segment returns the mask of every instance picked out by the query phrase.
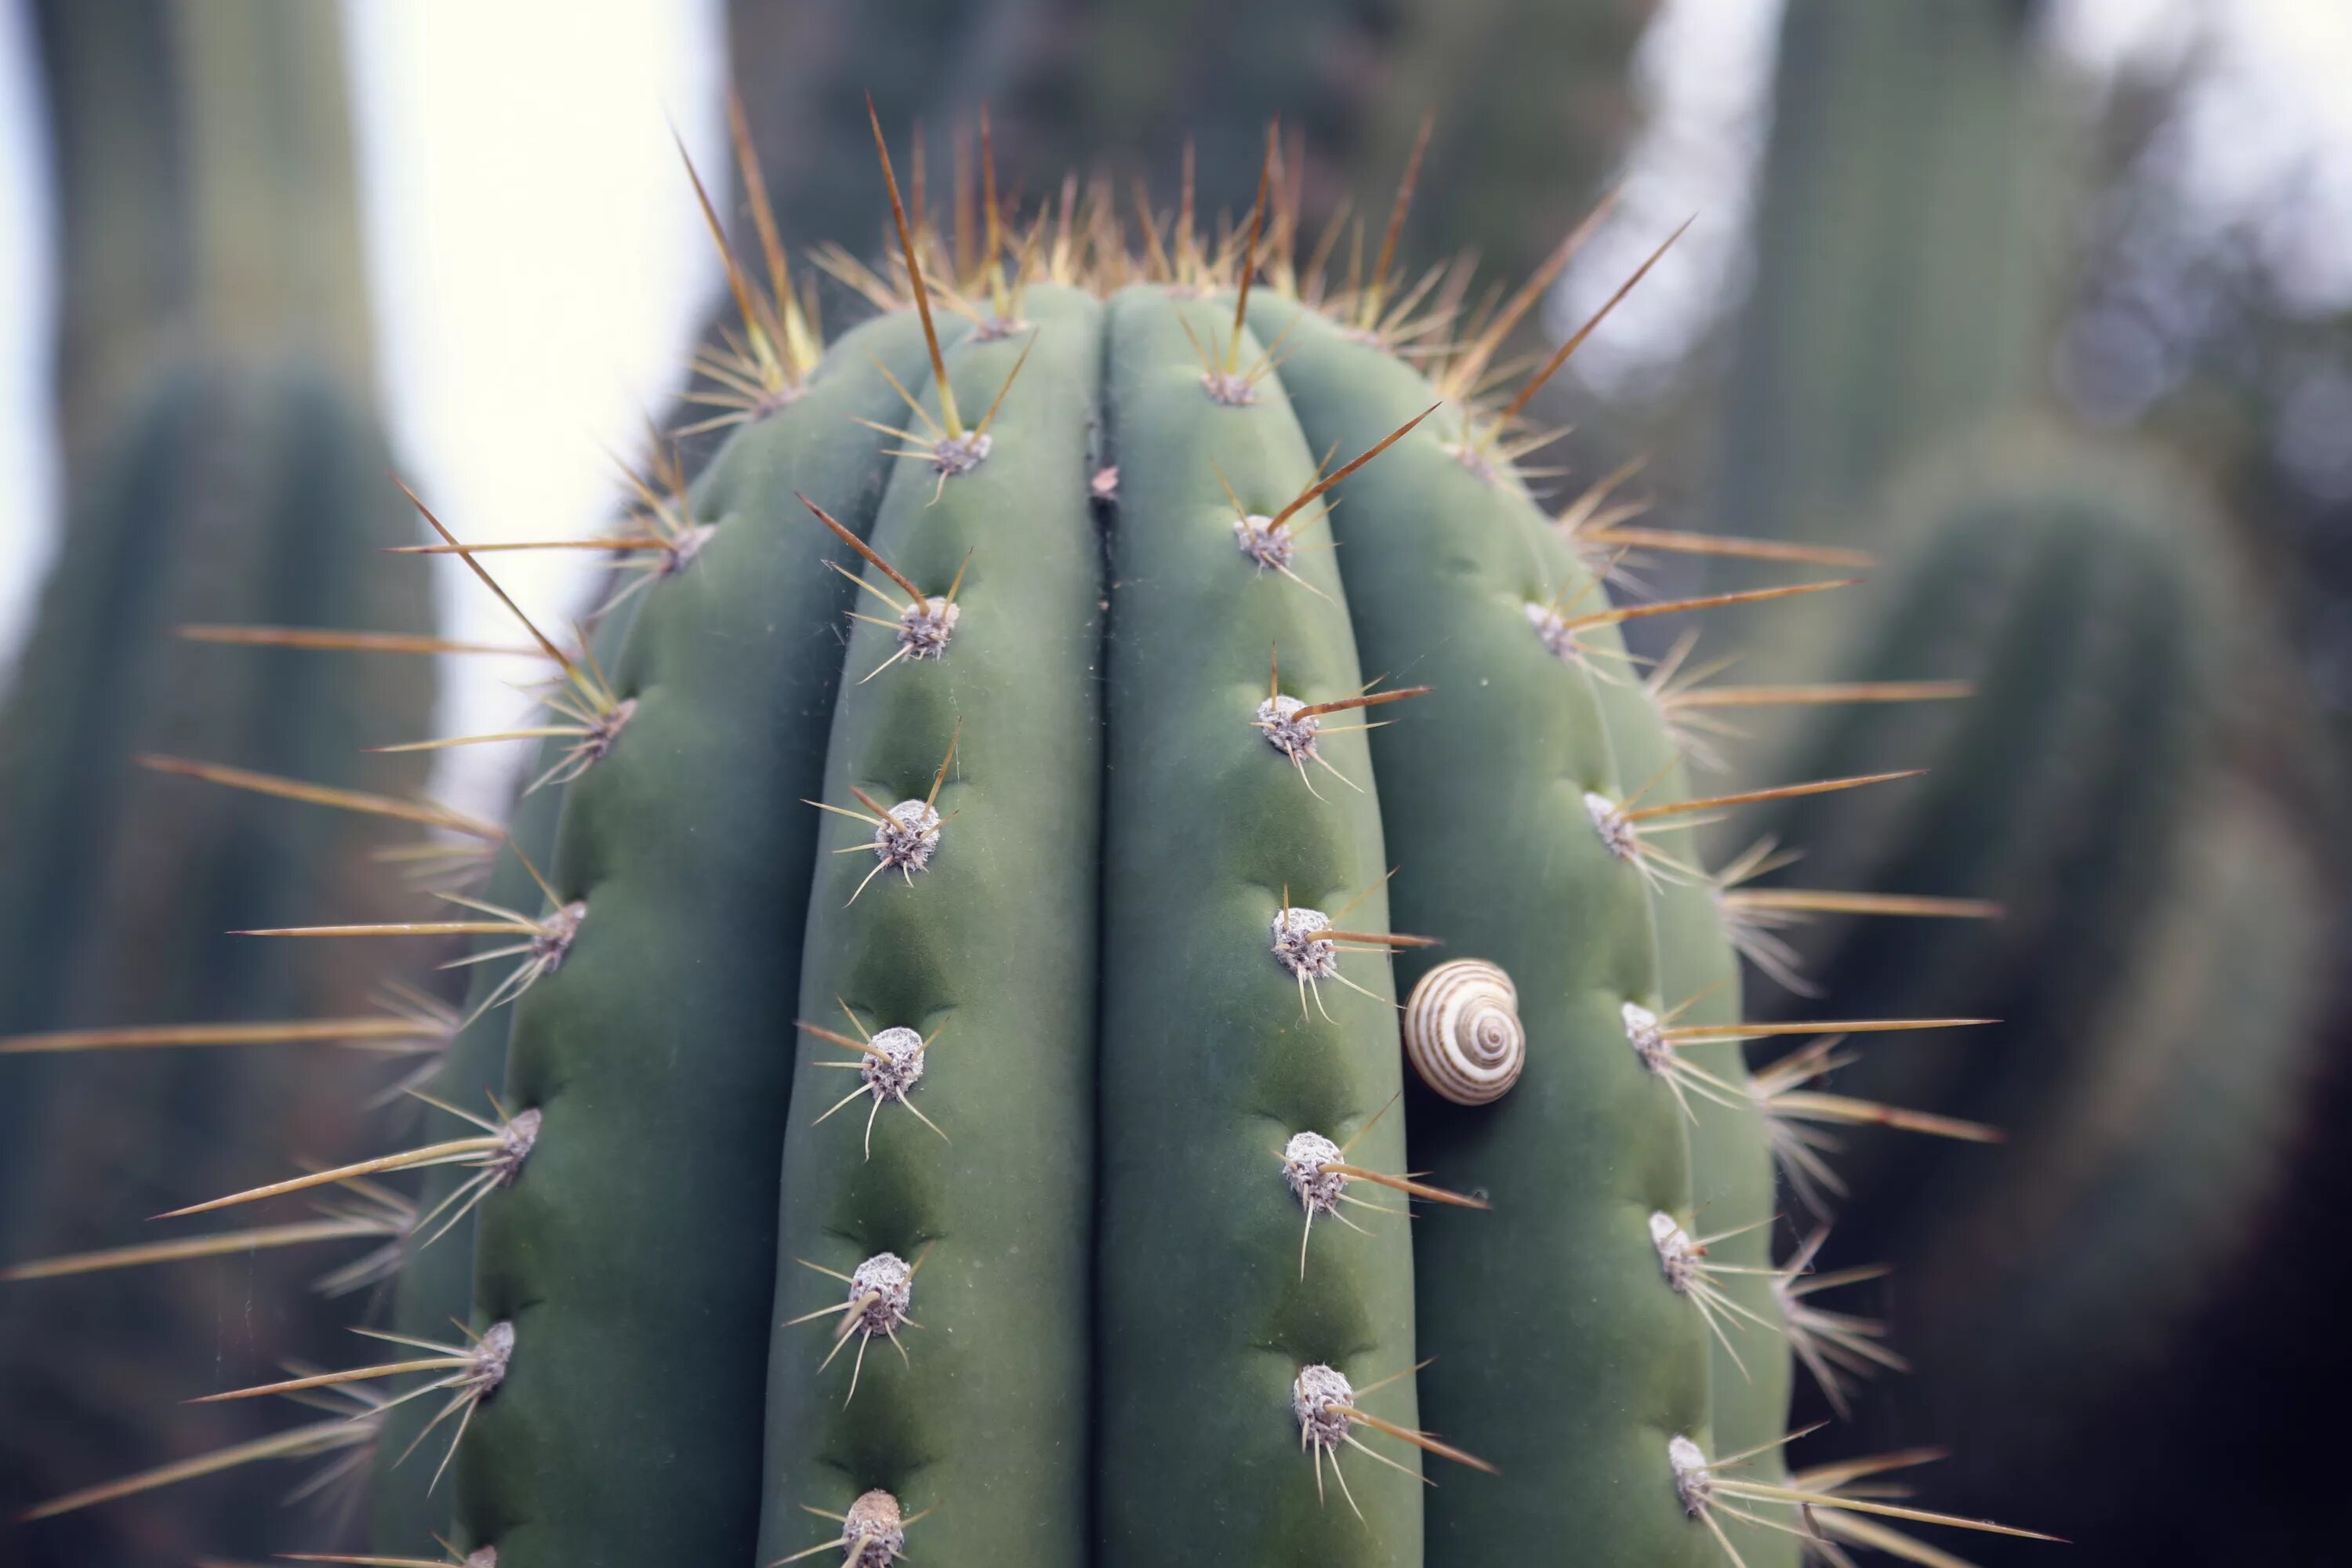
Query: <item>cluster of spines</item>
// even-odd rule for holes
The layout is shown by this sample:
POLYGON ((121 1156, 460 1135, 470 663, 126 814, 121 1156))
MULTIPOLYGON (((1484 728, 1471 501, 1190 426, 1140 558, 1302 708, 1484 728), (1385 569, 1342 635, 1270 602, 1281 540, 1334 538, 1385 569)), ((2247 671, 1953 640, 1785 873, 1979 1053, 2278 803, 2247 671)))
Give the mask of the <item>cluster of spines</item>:
MULTIPOLYGON (((1354 339, 1389 345, 1423 339, 1433 340, 1426 358, 1436 364, 1440 400, 1463 406, 1454 439, 1437 444, 1446 460, 1515 506, 1520 502, 1514 475, 1527 473, 1518 461, 1533 447, 1510 441, 1501 433, 1513 426, 1533 394, 1607 313, 1607 307, 1561 348, 1499 412, 1482 416, 1475 410, 1491 359, 1535 289, 1511 300, 1450 348, 1433 341, 1458 307, 1460 289, 1429 279, 1404 292, 1402 304, 1389 304, 1384 276, 1393 242, 1393 222, 1372 279, 1353 295, 1320 302, 1350 327, 1354 339), (1410 310, 1436 287, 1431 316, 1413 318, 1410 310)), ((1172 248, 1161 243, 1161 226, 1146 215, 1149 245, 1141 262, 1130 269, 1155 286, 1148 297, 1155 302, 1163 292, 1178 296, 1177 319, 1181 323, 1186 296, 1234 280, 1238 296, 1231 331, 1223 349, 1203 348, 1201 334, 1183 322, 1185 336, 1200 355, 1199 394, 1212 405, 1245 410, 1257 403, 1256 387, 1275 374, 1287 330, 1247 361, 1243 353, 1250 283, 1263 270, 1289 279, 1292 292, 1312 298, 1319 291, 1298 286, 1298 273, 1272 264, 1258 253, 1271 187, 1276 195, 1277 237, 1285 232, 1283 195, 1296 187, 1281 180, 1272 147, 1246 239, 1236 230, 1222 245, 1203 247, 1194 233, 1188 205, 1174 226, 1172 248)), ((912 444, 898 455, 923 465, 930 480, 930 504, 938 504, 950 483, 979 473, 996 450, 987 427, 1001 408, 1039 335, 1034 329, 980 426, 965 427, 957 413, 939 334, 933 331, 924 278, 928 268, 893 184, 892 198, 902 243, 903 282, 919 307, 940 406, 934 415, 884 368, 883 378, 924 425, 921 433, 900 426, 888 430, 912 444)), ((1008 284, 1003 232, 993 198, 989 203, 986 259, 978 268, 993 307, 992 315, 975 317, 974 344, 1012 335, 997 329, 1020 321, 1019 291, 1034 282, 1085 276, 1100 288, 1108 275, 1122 275, 1131 268, 1123 258, 1114 265, 1103 236, 1108 226, 1104 203, 1095 203, 1094 220, 1073 223, 1073 204, 1066 191, 1057 225, 1043 219, 1020 242, 1008 284), (1091 249, 1092 266, 1077 258, 1091 249)), ((391 928, 309 928, 268 934, 356 934, 363 930, 510 937, 512 947, 476 956, 520 960, 507 981, 489 992, 471 1018, 525 992, 533 983, 559 969, 585 916, 583 900, 560 899, 553 885, 530 869, 549 906, 540 916, 447 894, 486 919, 418 922, 391 928)), ((733 389, 751 399, 740 410, 748 423, 763 418, 797 401, 797 393, 814 368, 813 329, 781 263, 772 226, 762 219, 760 233, 771 258, 774 300, 757 308, 746 302, 744 334, 733 367, 745 384, 733 389)), ((634 710, 633 700, 618 695, 591 658, 568 657, 533 628, 537 648, 556 662, 569 689, 550 700, 555 713, 572 722, 512 731, 497 738, 534 738, 568 743, 541 783, 572 783, 610 752, 634 710)), ((1683 879, 1694 874, 1692 867, 1655 853, 1643 844, 1643 824, 1762 800, 1878 782, 1878 778, 1818 782, 1696 800, 1641 805, 1642 793, 1613 784, 1597 769, 1589 774, 1581 800, 1590 826, 1602 849, 1647 871, 1683 879)), ((449 1142, 276 1185, 240 1197, 276 1195, 297 1188, 358 1181, 381 1171, 462 1161, 483 1169, 459 1192, 478 1197, 513 1179, 540 1132, 535 1106, 509 1116, 503 1110, 496 1122, 481 1121, 481 1137, 449 1142)), ((340 1386, 387 1372, 432 1372, 445 1375, 409 1394, 447 1386, 457 1391, 443 1415, 457 1415, 461 1427, 477 1405, 502 1381, 516 1345, 513 1325, 501 1320, 464 1346, 431 1344, 432 1361, 306 1376, 244 1393, 301 1392, 312 1386, 340 1386)), ((1359 1420, 1450 1457, 1465 1458, 1410 1426, 1374 1418, 1354 1405, 1374 1384, 1360 1389, 1323 1361, 1301 1363, 1289 1388, 1301 1445, 1313 1450, 1319 1490, 1323 1458, 1342 1443, 1356 1444, 1349 1428, 1359 1420)), ((1295 499, 1279 510, 1262 514, 1249 510, 1228 476, 1213 466, 1236 516, 1232 523, 1244 567, 1279 572, 1299 586, 1312 587, 1292 571, 1295 546, 1284 531, 1307 505, 1391 444, 1402 440, 1433 409, 1413 416, 1376 440, 1338 473, 1310 475, 1295 499)), ((892 624, 897 650, 871 674, 904 658, 943 660, 956 634, 962 563, 942 598, 932 598, 865 545, 819 504, 801 499, 863 557, 908 595, 892 624)), ((1343 938, 1385 950, 1411 946, 1419 939, 1342 930, 1318 912, 1292 905, 1286 887, 1272 920, 1274 967, 1304 988, 1310 981, 1337 977, 1336 960, 1343 938)), ((1282 1150, 1281 1175, 1310 1222, 1317 1212, 1337 1212, 1333 1177, 1367 1176, 1422 1196, 1453 1197, 1402 1177, 1349 1164, 1343 1148, 1318 1131, 1296 1131, 1282 1150)), ((933 805, 947 773, 946 762, 933 777, 931 795, 903 817, 899 806, 879 807, 868 795, 857 795, 875 812, 870 841, 858 847, 873 854, 877 868, 898 870, 911 889, 915 873, 928 868, 946 818, 933 805)), ((1527 598, 1524 617, 1543 651, 1572 666, 1584 666, 1588 650, 1578 636, 1587 627, 1666 609, 1696 608, 1812 590, 1822 584, 1714 596, 1665 605, 1597 613, 1572 624, 1566 616, 1565 588, 1555 584, 1549 601, 1527 598)), ((845 1323, 838 1344, 861 1327, 881 1323, 886 1333, 905 1318, 916 1267, 888 1251, 876 1253, 846 1278, 853 1293, 838 1310, 845 1323), (883 1280, 884 1260, 893 1262, 904 1272, 883 1280)), ((1303 778, 1306 759, 1325 760, 1316 751, 1313 731, 1298 733, 1300 715, 1417 694, 1424 688, 1372 696, 1360 686, 1352 697, 1325 698, 1313 704, 1282 691, 1278 670, 1266 702, 1245 718, 1303 778)), ((1706 1082, 1710 1089, 1720 1083, 1676 1068, 1654 982, 1620 1004, 1636 1061, 1680 1090, 1706 1082), (1636 1028, 1638 1008, 1649 1018, 1636 1028)), ((850 1562, 893 1562, 904 1544, 897 1501, 888 1493, 868 1489, 843 1514, 841 1541, 850 1562), (888 1501, 887 1529, 876 1523, 888 1501)), ((877 1112, 893 1097, 909 1106, 929 1037, 903 1052, 894 1052, 857 1024, 862 1092, 871 1092, 877 1112)), ((1703 1295, 1706 1286, 1703 1243, 1694 1242, 1679 1222, 1663 1210, 1653 1210, 1648 1223, 1660 1272, 1677 1295, 1703 1295)), ((681 572, 699 552, 711 528, 707 523, 679 521, 684 511, 667 512, 657 504, 644 540, 625 542, 625 548, 647 552, 659 575, 681 572)), ((1665 548, 1706 548, 1686 536, 1618 527, 1615 519, 1599 526, 1597 506, 1588 507, 1576 530, 1589 547, 1595 541, 1665 548)), ((1691 1479, 1695 1470, 1678 1448, 1672 1462, 1678 1495, 1695 1516, 1715 1493, 1691 1479)), ((1950 692, 1760 694, 1753 701, 1890 700, 1950 692)), ((326 1026, 262 1026, 249 1038, 328 1037, 326 1026)), ((299 632, 282 633, 273 627, 226 634, 230 640, 317 640, 299 632)), ((443 550, 457 553, 488 581, 475 555, 478 548, 460 544, 445 531, 443 550)), ((1818 1031, 1917 1026, 1927 1021, 1809 1026, 1818 1031)), ((473 830, 441 807, 426 807, 433 826, 473 830)), ((1826 1493, 1789 1499, 1819 1507, 1863 1507, 1826 1493)), ((1080 469, 1079 505, 1088 494, 1098 500, 1112 493, 1098 476, 1090 486, 1080 469)), ((864 272, 868 289, 897 300, 898 285, 864 272)), ((1732 1040, 1757 1032, 1745 1025, 1693 1037, 1732 1040)), ((87 1044, 201 1043, 156 1037, 142 1040, 125 1036, 87 1044)), ((453 645, 423 642, 388 651, 448 651, 453 645)), ((1122 509, 1138 504, 1133 488, 1115 492, 1122 509)), ((1973 913, 1957 909, 1887 910, 1903 913, 1973 913)), ((1337 616, 1337 600, 1318 588, 1314 593, 1337 616)), ((405 1232, 416 1231, 427 1216, 403 1222, 405 1232)), ((355 638, 321 644, 341 647, 364 646, 355 638)), ((1585 672, 1590 679, 1611 678, 1597 668, 1585 672)), ((1295 204, 1286 233, 1295 239, 1295 204)), ((488 842, 499 841, 496 829, 481 835, 488 842)), ((1759 1094, 1757 1104, 1768 1108, 1772 1097, 1759 1094)), ((961 279, 974 270, 970 265, 953 275, 961 279)), ((1830 908, 1836 895, 1817 895, 1830 908)), ((281 794, 299 794, 297 786, 280 787, 281 794)), ((1743 553, 1736 543, 1720 553, 1743 553)), ((904 1025, 883 1031, 911 1033, 904 1025)))

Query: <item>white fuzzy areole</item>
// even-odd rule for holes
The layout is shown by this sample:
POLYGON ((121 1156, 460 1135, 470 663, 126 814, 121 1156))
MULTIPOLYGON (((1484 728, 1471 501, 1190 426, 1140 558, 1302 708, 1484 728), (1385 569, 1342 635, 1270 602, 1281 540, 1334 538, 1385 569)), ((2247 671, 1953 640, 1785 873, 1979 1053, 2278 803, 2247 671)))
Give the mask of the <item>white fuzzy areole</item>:
POLYGON ((918 598, 900 612, 896 642, 899 652, 912 660, 943 658, 961 617, 961 607, 942 598, 918 598))
POLYGON ((1628 1043, 1645 1069, 1662 1077, 1670 1071, 1673 1064, 1672 1046, 1665 1038, 1658 1015, 1639 1004, 1627 1002, 1621 1005, 1621 1016, 1628 1043))
POLYGON ((1688 1233, 1670 1215, 1663 1212, 1653 1212, 1648 1220, 1649 1233, 1665 1280, 1678 1293, 1688 1293, 1699 1270, 1699 1249, 1688 1233))
POLYGON ((971 431, 961 437, 943 437, 933 445, 929 460, 933 470, 944 478, 961 476, 974 470, 989 455, 992 447, 992 437, 977 431, 971 431))
POLYGON ((909 872, 925 869, 938 846, 943 819, 939 812, 924 800, 901 800, 887 810, 888 820, 876 826, 871 846, 883 866, 909 872))
POLYGON ((1286 527, 1276 528, 1270 517, 1260 514, 1250 514, 1234 521, 1233 527, 1239 551, 1260 570, 1286 568, 1296 554, 1297 546, 1286 527))
POLYGON ((494 1184, 504 1184, 513 1180, 534 1147, 543 1123, 543 1112, 536 1108, 527 1108, 518 1113, 499 1129, 498 1144, 485 1162, 486 1168, 495 1172, 494 1184))
POLYGON ((1335 1214, 1349 1177, 1328 1167, 1341 1162, 1342 1151, 1335 1142, 1318 1132, 1307 1131, 1294 1134, 1286 1143, 1282 1156, 1286 1181, 1307 1214, 1335 1214))
POLYGON ((868 1043, 875 1054, 861 1052, 860 1074, 866 1086, 881 1099, 903 1099, 922 1079, 925 1068, 924 1039, 916 1030, 904 1026, 893 1026, 878 1031, 868 1043))
POLYGON ((1712 1495, 1712 1479, 1706 1458, 1699 1446, 1686 1436, 1677 1435, 1671 1438, 1667 1447, 1667 1455, 1678 1496, 1687 1514, 1695 1518, 1705 1512, 1712 1495))
POLYGON ((1292 1408, 1306 1441, 1318 1448, 1335 1449, 1345 1441, 1352 1421, 1348 1412, 1354 1408, 1355 1392, 1349 1378, 1326 1363, 1314 1363, 1302 1367, 1293 1384, 1292 1408))
POLYGON ((500 1321, 486 1331, 475 1346, 465 1375, 467 1387, 478 1397, 485 1395, 501 1384, 509 1367, 516 1345, 516 1331, 511 1321, 500 1321))
POLYGON ((1294 977, 1309 980, 1331 978, 1338 974, 1338 944, 1317 934, 1331 928, 1331 919, 1321 910, 1293 906, 1278 911, 1271 924, 1272 951, 1278 963, 1294 977))
POLYGON ((588 911, 585 900, 574 900, 542 919, 530 944, 529 964, 541 973, 550 973, 560 968, 588 911))
POLYGON ((1619 805, 1601 794, 1587 791, 1581 798, 1596 831, 1612 854, 1623 860, 1631 861, 1638 851, 1638 837, 1633 823, 1619 805))
POLYGON ((907 1545, 902 1509, 894 1494, 877 1488, 860 1495, 845 1514, 840 1540, 860 1568, 887 1568, 901 1559, 907 1545))
POLYGON ((886 1251, 865 1259, 852 1273, 845 1299, 855 1307, 848 1331, 859 1331, 870 1336, 890 1334, 909 1318, 914 1271, 911 1266, 896 1253, 886 1251))
POLYGON ((1526 616, 1548 651, 1564 661, 1575 662, 1582 660, 1583 652, 1567 618, 1549 605, 1528 601, 1523 607, 1526 616))
POLYGON ((1255 389, 1247 376, 1242 374, 1210 371, 1202 374, 1202 382, 1204 390, 1213 401, 1226 406, 1246 406, 1255 402, 1255 389))
POLYGON ((1319 725, 1317 716, 1298 717, 1301 710, 1309 705, 1298 698, 1282 693, 1259 702, 1252 721, 1273 748, 1294 763, 1314 758, 1319 725))

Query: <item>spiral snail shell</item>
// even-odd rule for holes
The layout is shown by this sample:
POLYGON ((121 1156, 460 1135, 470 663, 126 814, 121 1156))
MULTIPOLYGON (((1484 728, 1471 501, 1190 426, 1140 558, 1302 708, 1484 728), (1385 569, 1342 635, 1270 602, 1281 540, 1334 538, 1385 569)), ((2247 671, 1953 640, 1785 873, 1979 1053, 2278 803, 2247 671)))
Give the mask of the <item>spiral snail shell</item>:
POLYGON ((1517 988, 1502 968, 1483 960, 1454 960, 1437 965, 1423 976, 1411 994, 1402 1024, 1406 1053, 1416 1073, 1433 1092, 1456 1104, 1479 1105, 1494 1101, 1510 1089, 1522 1073, 1526 1058, 1526 1032, 1517 1012, 1517 988))

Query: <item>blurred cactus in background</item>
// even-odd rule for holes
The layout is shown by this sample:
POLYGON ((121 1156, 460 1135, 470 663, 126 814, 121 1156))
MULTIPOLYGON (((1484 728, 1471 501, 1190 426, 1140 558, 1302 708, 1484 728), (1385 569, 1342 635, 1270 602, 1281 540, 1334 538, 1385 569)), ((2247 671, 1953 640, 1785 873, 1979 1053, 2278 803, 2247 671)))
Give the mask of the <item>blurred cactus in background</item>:
MULTIPOLYGON (((1933 1431, 1968 1456, 1951 1479, 1974 1508, 2053 1511, 2097 1499, 2111 1472, 2076 1465, 2053 1482, 2068 1437, 2098 1431, 2126 1379, 2180 1352, 2187 1328, 2231 1288, 2231 1264, 2263 1236, 2309 1124, 2327 1008, 2333 917, 2329 843, 2258 763, 2264 751, 2321 752, 2311 717, 2276 689, 2283 656, 2242 564, 2230 556, 2231 524, 2191 477, 2142 447, 2099 446, 2036 420, 1962 436, 1896 484, 1873 514, 1884 558, 1872 620, 1830 663, 1841 681, 1969 680, 1969 702, 1822 710, 1767 767, 1859 773, 1909 763, 1930 773, 1917 791, 1854 802, 1832 830, 1808 802, 1790 803, 1770 830, 1803 859, 1784 878, 1805 885, 1993 901, 2006 912, 1994 921, 1822 919, 1762 933, 1766 965, 1864 1014, 1971 1005, 2002 1020, 1958 1048, 1937 1036, 1867 1055, 1838 1072, 1837 1090, 2000 1129, 2000 1152, 1871 1128, 1840 1134, 1837 1191, 1797 1185, 1795 1212, 1838 1221, 1819 1267, 1892 1266, 1887 1315, 1915 1372, 1889 1382, 1853 1442, 1871 1448, 1933 1431)), ((1786 988, 1767 1014, 1804 1017, 1818 1005, 1786 988)))
MULTIPOLYGON (((1627 65, 1656 0, 1318 0, 1283 7, 1281 27, 1260 26, 1260 8, 1236 0, 1185 5, 1013 0, 962 6, 937 0, 818 1, 729 0, 731 65, 784 232, 828 236, 866 255, 882 239, 863 162, 863 93, 870 90, 886 126, 928 126, 927 205, 944 210, 976 166, 968 133, 985 106, 1002 165, 1022 169, 1103 169, 1123 207, 1134 175, 1173 189, 1181 148, 1191 146, 1202 228, 1250 205, 1261 128, 1274 118, 1305 146, 1303 252, 1335 215, 1366 224, 1364 266, 1378 245, 1380 213, 1339 212, 1339 193, 1380 188, 1406 161, 1424 112, 1438 118, 1414 201, 1419 219, 1505 278, 1528 274, 1591 207, 1632 129, 1627 65)), ((1051 191, 1006 191, 1006 201, 1050 198, 1051 191)), ((1340 241, 1333 271, 1345 273, 1349 247, 1340 241)))
POLYGON ((2330 974, 2328 891, 2305 830, 2255 787, 2223 780, 2195 801, 2179 865, 2119 982, 2105 989, 2072 1039, 2048 1055, 2007 1122, 2012 1135, 2002 1158, 1945 1174, 1919 1206, 1916 1240, 1890 1287, 1893 1311, 1917 1371, 1916 1386, 1892 1385, 1893 1396, 1917 1407, 1917 1422, 1954 1439, 1957 1489, 2018 1507, 2037 1495, 2061 1506, 2073 1455, 2117 1448, 2107 1406, 2133 1379, 2160 1376, 2200 1349, 2193 1332, 2201 1317, 2273 1237, 2295 1246, 2274 1218, 2293 1170, 2307 1157, 2330 974))
MULTIPOLYGON (((1830 817, 1801 800, 1779 813, 1769 830, 1804 859, 1784 878, 1805 885, 1990 900, 2006 912, 1997 921, 1827 919, 1789 931, 1807 987, 1850 998, 1865 1017, 1889 1006, 1969 1005, 2003 1019, 2000 1040, 1873 1053, 1842 1079, 1867 1097, 1996 1121, 2032 1099, 2099 997, 2123 975, 2140 927, 2168 895, 2192 826, 2192 803, 2220 754, 2216 712, 2246 606, 2225 601, 2210 512, 2182 493, 2182 479, 2142 453, 2107 453, 2046 428, 2028 425, 1967 438, 1895 492, 1876 514, 1881 568, 1866 629, 1832 660, 1840 680, 1967 680, 1970 701, 1821 710, 1759 773, 1796 765, 1829 777, 1911 764, 1929 771, 1920 786, 1830 817)), ((1969 1151, 1859 1135, 1844 1165, 1855 1192, 1840 1208, 1843 1242, 1880 1249, 1912 1236, 1921 1166, 1972 1159, 1969 1151)), ((1817 1005, 1782 990, 1781 1016, 1804 1016, 1817 1005)))
MULTIPOLYGON (((2049 58, 2045 6, 2020 0, 1787 0, 1755 226, 1752 291, 1728 337, 1708 515, 1726 532, 1867 549, 1882 560, 1845 636, 1802 602, 1759 610, 1751 679, 1973 682, 1970 701, 1821 709, 1732 760, 1745 782, 1926 765, 1919 786, 1856 799, 1831 832, 1811 802, 1789 802, 1768 826, 1801 860, 1759 884, 1998 902, 2003 920, 1813 918, 1761 931, 1755 956, 1860 1016, 1979 1010, 2004 1022, 1970 1037, 1924 1036, 1839 1069, 1831 1089, 1998 1129, 2003 1150, 1871 1128, 1839 1133, 1841 1191, 1790 1191, 1791 1240, 1833 1215, 1820 1268, 1891 1265, 1881 1304, 1916 1371, 1861 1397, 1862 1419, 1798 1450, 1801 1460, 1948 1439, 1964 1457, 1948 1479, 1972 1510, 2045 1520, 2068 1535, 2136 1518, 2150 1444, 2132 1441, 2131 1383, 2151 1368, 2211 1359, 2192 1336, 2225 1310, 2253 1319, 2236 1266, 2282 1223, 2288 1174, 2326 1107, 2320 1071, 2340 1009, 2343 881, 2331 742, 2294 666, 2286 587, 2262 493, 2219 457, 2212 395, 2186 392, 2155 439, 2094 441, 2068 432, 2053 375, 2072 314, 2107 291, 2094 221, 2105 113, 2149 112, 2146 101, 2098 108, 2049 58)), ((1759 984, 1759 1009, 1796 1019, 1819 1005, 1788 988, 1759 984)))
MULTIPOLYGON (((294 922, 321 908, 391 910, 383 868, 370 863, 394 825, 306 809, 138 770, 143 752, 405 795, 423 783, 421 759, 365 759, 362 747, 416 731, 431 716, 430 659, 190 644, 177 628, 201 624, 431 630, 425 574, 370 558, 415 536, 371 408, 367 329, 337 9, 286 0, 173 5, 133 0, 59 0, 33 6, 49 101, 62 287, 58 371, 68 510, 58 553, 0 717, 0 816, 10 825, 0 868, 0 1037, 174 1019, 201 1022, 364 1013, 379 968, 321 944, 263 943, 224 935, 231 927, 294 922)), ((0 1266, 135 1232, 173 1194, 262 1173, 246 1129, 289 1126, 314 1156, 333 1157, 359 1133, 355 1086, 384 1077, 350 1054, 299 1046, 225 1052, 104 1051, 68 1072, 45 1049, 0 1051, 0 1266)), ((158 1418, 193 1363, 269 1369, 283 1356, 328 1354, 330 1316, 307 1305, 299 1266, 265 1256, 10 1289, 0 1303, 0 1511, 49 1494, 70 1479, 136 1469, 194 1449, 190 1417, 158 1418)), ((258 1475, 213 1490, 161 1492, 42 1537, 43 1562, 161 1562, 195 1539, 237 1548, 256 1542, 283 1487, 258 1475)), ((257 1411, 230 1427, 250 1434, 269 1425, 257 1411)))
POLYGON ((1753 291, 1737 329, 1725 405, 1717 519, 1728 532, 1822 541, 1863 526, 1874 494, 1905 460, 2034 388, 2042 372, 2038 357, 2065 279, 2054 225, 2062 161, 2035 85, 2030 0, 1930 0, 1891 5, 1873 0, 1789 0, 1783 16, 1756 231, 1753 291))

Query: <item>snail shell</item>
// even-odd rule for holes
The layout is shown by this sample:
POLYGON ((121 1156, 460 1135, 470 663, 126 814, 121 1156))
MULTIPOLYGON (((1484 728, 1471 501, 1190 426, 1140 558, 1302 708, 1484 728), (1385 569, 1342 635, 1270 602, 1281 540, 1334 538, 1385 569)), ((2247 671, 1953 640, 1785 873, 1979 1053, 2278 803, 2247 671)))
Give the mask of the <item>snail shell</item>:
POLYGON ((1434 1092, 1455 1104, 1480 1105, 1495 1101, 1512 1088, 1523 1071, 1526 1057, 1526 1032, 1517 1011, 1517 989, 1502 968, 1483 960, 1454 960, 1438 965, 1424 974, 1410 994, 1402 1025, 1406 1053, 1419 1077, 1434 1092))

